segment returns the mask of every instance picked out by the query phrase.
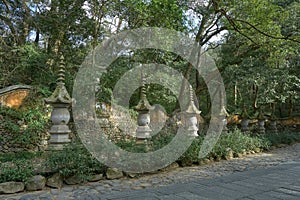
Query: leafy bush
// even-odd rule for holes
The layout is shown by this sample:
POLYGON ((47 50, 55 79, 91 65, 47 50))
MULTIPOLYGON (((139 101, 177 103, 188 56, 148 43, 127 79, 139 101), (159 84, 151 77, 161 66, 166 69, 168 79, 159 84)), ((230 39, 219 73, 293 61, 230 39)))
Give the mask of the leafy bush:
MULTIPOLYGON (((222 134, 215 145, 210 153, 205 158, 212 159, 216 159, 216 160, 224 158, 228 155, 228 149, 231 149, 235 155, 242 153, 259 149, 262 150, 268 150, 272 145, 285 144, 289 144, 300 141, 300 133, 286 133, 276 134, 272 133, 262 134, 249 134, 241 132, 239 129, 235 128, 235 129, 228 133, 222 134)), ((196 138, 188 149, 177 161, 181 166, 185 166, 194 164, 198 163, 202 160, 198 156, 200 149, 204 139, 204 135, 200 135, 200 136, 196 138)), ((160 133, 152 137, 150 145, 150 150, 154 151, 161 148, 169 143, 173 139, 175 132, 171 130, 167 129, 162 129, 163 134, 160 133)), ((135 145, 134 141, 125 141, 118 143, 118 146, 128 151, 135 152, 146 152, 145 148, 139 148, 135 145)))
POLYGON ((46 130, 49 120, 46 112, 43 106, 42 98, 35 92, 29 94, 25 101, 24 105, 18 110, 12 108, 6 107, 0 107, 0 115, 4 116, 5 122, 4 120, 3 126, 4 130, 2 131, 6 134, 11 134, 10 143, 15 144, 22 145, 20 146, 26 147, 31 146, 40 142, 42 136, 46 134, 46 130))
POLYGON ((78 140, 70 144, 66 145, 64 151, 56 151, 48 152, 46 157, 45 166, 50 167, 53 171, 57 171, 65 177, 70 177, 68 176, 76 175, 84 181, 89 179, 88 178, 92 175, 99 173, 103 173, 105 169, 104 165, 94 158, 92 156, 84 147, 78 140))
POLYGON ((14 159, 14 161, 13 162, 3 163, 1 164, 0 173, 0 183, 4 182, 13 181, 19 181, 26 182, 29 177, 33 176, 33 170, 34 168, 32 163, 31 160, 21 159, 14 159))
POLYGON ((26 182, 27 179, 33 176, 34 172, 34 168, 33 161, 37 158, 41 157, 42 153, 43 152, 36 152, 20 151, 22 152, 10 153, 0 154, 0 184, 1 182, 14 181, 21 181, 26 182))
POLYGON ((235 152, 237 153, 241 153, 245 150, 250 151, 248 150, 253 150, 256 148, 266 149, 269 147, 270 143, 262 137, 257 136, 255 135, 251 135, 244 133, 242 133, 238 128, 227 134, 225 134, 221 135, 221 137, 220 142, 225 145, 226 145, 230 148, 235 152))
POLYGON ((199 152, 201 147, 202 141, 203 143, 204 138, 201 134, 198 138, 196 138, 186 152, 179 158, 177 162, 182 166, 185 166, 192 165, 193 163, 197 163, 202 160, 200 159, 199 158, 199 152))
POLYGON ((15 122, 9 120, 5 121, 4 126, 4 127, 8 133, 10 133, 16 135, 20 133, 20 126, 18 126, 15 122))
POLYGON ((35 157, 41 157, 39 156, 43 153, 41 152, 36 152, 20 151, 22 152, 10 153, 0 154, 0 161, 1 163, 8 162, 13 162, 19 160, 30 160, 34 158, 35 157))
MULTIPOLYGON (((212 159, 210 158, 217 159, 225 158, 228 152, 228 149, 231 149, 235 154, 242 153, 246 151, 255 150, 256 148, 263 149, 268 149, 271 143, 265 138, 253 135, 246 134, 237 129, 234 130, 226 134, 222 134, 210 153, 205 158, 212 159)), ((192 144, 189 148, 185 153, 178 161, 182 166, 190 165, 194 163, 197 163, 202 160, 198 158, 198 156, 204 137, 200 135, 192 144)))
POLYGON ((8 117, 13 120, 18 120, 22 118, 22 112, 19 111, 15 109, 4 106, 2 107, 0 107, 0 115, 5 116, 6 118, 8 117))
POLYGON ((291 144, 296 142, 300 142, 300 133, 294 132, 286 132, 276 133, 270 132, 272 133, 267 133, 262 135, 261 137, 263 137, 270 142, 272 146, 276 146, 280 144, 291 144))

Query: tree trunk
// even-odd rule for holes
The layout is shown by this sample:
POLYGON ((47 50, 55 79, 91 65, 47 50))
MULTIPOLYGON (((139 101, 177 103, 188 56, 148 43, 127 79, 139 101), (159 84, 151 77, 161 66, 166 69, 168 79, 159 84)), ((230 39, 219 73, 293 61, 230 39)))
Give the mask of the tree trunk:
POLYGON ((288 116, 291 117, 293 112, 294 104, 293 98, 294 97, 290 96, 289 103, 289 107, 288 116))
MULTIPOLYGON (((38 29, 36 32, 36 36, 34 42, 37 47, 40 39, 40 32, 38 29)), ((46 41, 45 40, 45 42, 46 42, 46 41)))
POLYGON ((255 84, 253 84, 254 93, 253 108, 254 112, 258 111, 257 110, 257 106, 258 94, 258 86, 255 84))
POLYGON ((237 80, 234 85, 234 104, 237 109, 238 95, 238 85, 237 80))

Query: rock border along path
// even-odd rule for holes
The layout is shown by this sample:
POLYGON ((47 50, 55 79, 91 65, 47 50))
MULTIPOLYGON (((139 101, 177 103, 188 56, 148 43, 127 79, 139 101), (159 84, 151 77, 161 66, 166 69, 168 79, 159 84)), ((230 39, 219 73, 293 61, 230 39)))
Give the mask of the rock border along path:
POLYGON ((94 183, 88 183, 84 185, 67 186, 60 189, 52 189, 48 188, 42 191, 29 193, 22 193, 11 195, 0 195, 0 199, 15 200, 19 199, 24 200, 35 199, 48 200, 87 199, 113 199, 117 200, 124 199, 192 199, 244 199, 267 199, 300 199, 300 143, 262 153, 248 155, 242 158, 236 158, 226 161, 214 162, 204 165, 165 170, 159 173, 146 175, 136 178, 125 178, 114 180, 104 180, 94 183))

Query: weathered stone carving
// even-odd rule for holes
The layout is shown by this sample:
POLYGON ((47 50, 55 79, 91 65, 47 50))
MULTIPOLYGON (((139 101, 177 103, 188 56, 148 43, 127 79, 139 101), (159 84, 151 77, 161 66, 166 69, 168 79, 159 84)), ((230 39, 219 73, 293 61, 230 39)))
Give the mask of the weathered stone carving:
POLYGON ((51 114, 51 120, 53 124, 49 132, 51 135, 48 148, 50 149, 59 150, 63 149, 63 145, 71 141, 68 135, 72 132, 71 131, 68 126, 68 123, 70 119, 70 114, 68 108, 71 104, 72 100, 67 91, 65 85, 64 81, 65 73, 64 58, 65 57, 61 56, 60 61, 60 67, 58 76, 56 89, 50 97, 45 99, 45 103, 52 105, 53 109, 52 113, 51 114))

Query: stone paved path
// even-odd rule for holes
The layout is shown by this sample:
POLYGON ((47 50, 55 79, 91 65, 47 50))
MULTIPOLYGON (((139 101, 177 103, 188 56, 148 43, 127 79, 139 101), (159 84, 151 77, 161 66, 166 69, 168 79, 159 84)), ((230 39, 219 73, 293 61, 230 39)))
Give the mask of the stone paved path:
POLYGON ((12 195, 0 195, 0 199, 8 199, 13 200, 20 199, 24 200, 35 199, 47 200, 53 199, 57 200, 78 199, 112 199, 116 200, 127 199, 133 200, 142 199, 159 199, 166 200, 170 199, 174 200, 181 199, 285 199, 300 199, 300 144, 296 144, 291 146, 277 149, 264 153, 255 154, 240 158, 227 161, 215 162, 207 165, 179 168, 169 171, 165 171, 155 174, 150 174, 142 177, 130 179, 126 178, 115 180, 105 180, 95 183, 90 183, 80 186, 70 186, 64 187, 60 190, 56 189, 47 189, 39 192, 27 193, 23 193, 12 195))

